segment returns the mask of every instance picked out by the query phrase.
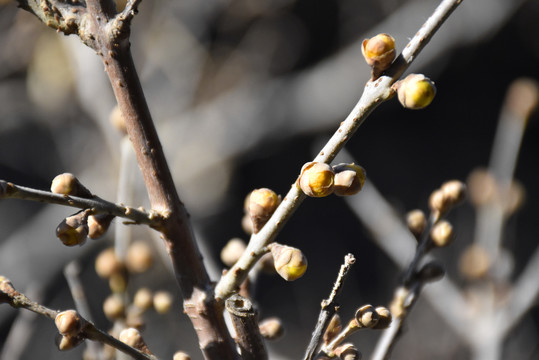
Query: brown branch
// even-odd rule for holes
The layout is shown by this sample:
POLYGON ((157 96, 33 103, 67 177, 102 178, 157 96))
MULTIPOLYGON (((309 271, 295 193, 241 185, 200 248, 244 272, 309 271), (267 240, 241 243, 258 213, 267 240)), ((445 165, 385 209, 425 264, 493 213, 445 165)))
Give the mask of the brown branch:
POLYGON ((250 300, 239 295, 234 295, 226 301, 226 308, 231 317, 232 323, 236 332, 236 340, 240 349, 241 355, 244 360, 261 360, 268 359, 268 355, 265 347, 264 340, 260 332, 258 321, 258 314, 250 300))

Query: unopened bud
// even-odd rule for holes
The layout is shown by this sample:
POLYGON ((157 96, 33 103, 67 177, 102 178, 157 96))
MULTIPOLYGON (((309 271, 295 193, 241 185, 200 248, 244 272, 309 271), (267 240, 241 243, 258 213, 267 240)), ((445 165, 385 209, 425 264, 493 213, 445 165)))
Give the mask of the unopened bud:
POLYGON ((135 294, 133 302, 135 306, 142 310, 146 310, 150 308, 153 304, 153 295, 151 291, 147 288, 140 288, 135 294))
POLYGON ((127 131, 125 121, 121 112, 120 108, 116 105, 111 112, 109 116, 109 120, 114 127, 123 134, 127 134, 127 131))
POLYGON ((450 207, 449 199, 446 197, 441 189, 437 189, 431 193, 431 195, 429 199, 429 206, 431 210, 431 211, 440 213, 441 214, 445 213, 450 207))
POLYGON ((365 305, 357 310, 355 316, 356 321, 363 327, 372 328, 378 323, 379 317, 378 313, 377 313, 375 308, 371 305, 365 305))
POLYGON ((394 59, 396 55, 395 44, 395 39, 387 34, 383 33, 375 36, 373 38, 364 40, 362 44, 362 53, 368 65, 373 68, 373 77, 378 77, 378 74, 387 69, 394 59))
POLYGON ((264 226, 280 203, 282 199, 275 192, 270 189, 264 188, 252 190, 250 197, 248 208, 248 212, 252 222, 253 228, 253 232, 256 233, 264 226))
POLYGON ((147 353, 147 347, 144 341, 142 336, 138 330, 134 328, 126 328, 120 332, 119 336, 119 340, 130 346, 143 352, 147 353))
POLYGON ((345 196, 357 194, 361 190, 364 185, 366 178, 366 172, 362 167, 353 163, 351 164, 339 164, 332 167, 335 173, 334 182, 335 182, 334 191, 336 195, 341 196, 345 196))
POLYGON ((124 317, 125 313, 125 306, 124 302, 119 295, 113 294, 106 298, 103 304, 103 310, 106 317, 110 320, 115 320, 124 317))
POLYGON ((440 188, 449 203, 451 207, 458 205, 463 202, 466 197, 466 185, 462 182, 458 180, 452 180, 443 184, 440 188))
POLYGON ((318 162, 309 162, 304 165, 301 170, 301 174, 299 180, 299 185, 301 189, 307 196, 314 197, 324 197, 330 195, 334 190, 334 172, 331 166, 327 164, 318 162))
POLYGON ((393 86, 397 88, 398 98, 402 106, 408 109, 420 109, 424 108, 430 104, 434 98, 436 93, 436 88, 433 81, 421 74, 411 74, 393 86))
POLYGON ((353 344, 349 343, 344 343, 346 344, 342 344, 335 348, 334 353, 342 360, 360 360, 362 359, 362 355, 359 351, 353 344))
POLYGON ((479 245, 473 244, 466 249, 461 256, 459 264, 459 270, 467 279, 474 280, 482 278, 487 275, 492 263, 491 257, 490 257, 485 249, 479 245))
POLYGON ((372 328, 375 329, 384 329, 388 328, 391 323, 392 319, 392 317, 391 313, 387 308, 383 307, 377 307, 375 310, 378 315, 378 321, 374 327, 372 328))
POLYGON ((222 250, 220 254, 221 261, 226 265, 230 267, 235 264, 237 260, 241 257, 246 247, 245 243, 242 239, 238 238, 231 238, 222 250))
POLYGON ((59 350, 62 351, 69 350, 79 345, 79 344, 83 342, 84 338, 80 336, 63 335, 59 334, 56 338, 56 344, 59 350))
POLYGON ((407 215, 406 219, 408 228, 413 235, 418 239, 425 229, 427 225, 427 221, 424 213, 420 210, 411 210, 407 215))
POLYGON ((173 360, 191 360, 191 358, 188 354, 184 352, 178 351, 173 356, 173 360))
POLYGON ((277 318, 273 317, 269 318, 260 321, 259 326, 260 332, 263 337, 268 340, 276 340, 282 337, 284 333, 284 329, 281 320, 277 318))
POLYGON ((92 198, 93 194, 71 173, 64 173, 56 176, 53 180, 51 186, 51 192, 58 194, 68 195, 81 197, 86 198, 92 198))
POLYGON ((90 215, 87 220, 89 231, 87 236, 91 239, 97 239, 103 236, 109 228, 111 223, 114 218, 114 215, 102 214, 97 214, 95 215, 90 215))
POLYGON ((67 310, 57 314, 55 318, 55 324, 58 330, 61 335, 76 335, 80 332, 82 322, 80 317, 78 313, 74 310, 67 310))
POLYGON ((87 234, 88 236, 87 213, 83 211, 68 217, 63 220, 58 226, 56 230, 56 236, 61 240, 64 245, 69 246, 82 245, 86 242, 87 234))
POLYGON ((121 261, 117 257, 114 248, 111 247, 104 250, 97 256, 95 263, 95 269, 97 274, 102 278, 108 279, 114 274, 124 272, 124 266, 121 261))
POLYGON ((283 245, 274 242, 271 246, 271 253, 273 257, 275 269, 281 277, 288 281, 293 281, 303 276, 307 268, 307 260, 303 253, 299 249, 283 245))
POLYGON ((172 305, 173 301, 172 296, 169 292, 163 291, 159 291, 154 294, 153 300, 153 304, 156 311, 160 314, 166 314, 170 309, 172 305))
POLYGON ((144 241, 135 241, 129 245, 126 256, 125 261, 125 265, 129 272, 134 273, 142 273, 148 270, 153 264, 153 256, 152 251, 149 245, 144 241))
POLYGON ((323 340, 324 344, 328 344, 340 333, 342 329, 342 325, 340 317, 338 314, 334 314, 329 323, 325 331, 323 336, 323 340))
POLYGON ((434 225, 431 231, 430 236, 433 243, 436 247, 444 247, 450 244, 454 238, 454 234, 452 225, 448 221, 443 220, 434 225))

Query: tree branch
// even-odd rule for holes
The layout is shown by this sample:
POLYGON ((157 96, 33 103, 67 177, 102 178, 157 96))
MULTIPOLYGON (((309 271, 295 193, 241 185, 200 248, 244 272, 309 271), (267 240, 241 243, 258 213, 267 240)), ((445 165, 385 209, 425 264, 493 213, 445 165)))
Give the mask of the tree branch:
MULTIPOLYGON (((313 161, 330 163, 353 135, 374 109, 383 102, 388 100, 395 94, 390 85, 396 82, 432 37, 436 31, 452 12, 460 4, 462 0, 444 0, 436 9, 432 15, 407 45, 402 53, 385 73, 376 80, 367 82, 363 94, 352 111, 313 161)), ((250 270, 263 254, 262 249, 274 240, 285 224, 306 197, 295 182, 266 225, 257 233, 252 235, 247 248, 243 255, 227 274, 223 276, 217 285, 215 291, 217 299, 221 301, 232 295, 244 280, 250 270)))

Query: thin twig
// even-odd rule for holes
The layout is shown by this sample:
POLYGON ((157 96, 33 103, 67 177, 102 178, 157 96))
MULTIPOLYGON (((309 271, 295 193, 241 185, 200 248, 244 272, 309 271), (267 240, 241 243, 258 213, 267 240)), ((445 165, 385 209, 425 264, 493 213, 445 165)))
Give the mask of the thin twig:
MULTIPOLYGON (((9 280, 0 276, 0 303, 7 303, 15 308, 23 308, 44 316, 49 318, 55 320, 60 311, 50 309, 31 300, 23 294, 17 291, 9 280)), ((125 353, 138 360, 158 360, 155 356, 148 355, 120 341, 109 334, 99 329, 92 323, 81 316, 81 319, 84 325, 81 328, 79 335, 86 339, 102 342, 115 348, 125 353)))
MULTIPOLYGON (((386 72, 387 75, 383 75, 375 81, 370 81, 366 84, 363 94, 352 111, 313 161, 330 163, 359 127, 376 107, 392 97, 394 93, 391 86, 404 72, 417 56, 427 42, 431 39, 435 32, 461 2, 461 0, 444 0, 409 43, 399 57, 386 72)), ((244 280, 250 270, 262 255, 262 249, 274 240, 285 224, 306 197, 295 182, 290 190, 265 226, 258 233, 251 236, 247 249, 242 256, 229 272, 223 276, 216 286, 215 295, 221 301, 232 295, 244 280)))
POLYGON ((85 198, 74 196, 69 196, 21 186, 0 179, 0 199, 5 199, 9 198, 27 200, 61 205, 83 209, 91 209, 93 214, 107 214, 128 219, 138 224, 146 224, 152 227, 158 227, 162 221, 162 217, 154 211, 148 213, 134 208, 122 205, 118 205, 95 196, 92 198, 85 198))
POLYGON ((352 254, 347 254, 345 257, 345 261, 343 265, 341 265, 339 273, 328 299, 323 300, 321 304, 321 309, 317 323, 312 335, 304 357, 305 360, 311 360, 315 355, 320 343, 320 340, 323 336, 324 332, 333 316, 337 311, 337 307, 336 298, 340 293, 344 284, 345 277, 356 260, 352 254))

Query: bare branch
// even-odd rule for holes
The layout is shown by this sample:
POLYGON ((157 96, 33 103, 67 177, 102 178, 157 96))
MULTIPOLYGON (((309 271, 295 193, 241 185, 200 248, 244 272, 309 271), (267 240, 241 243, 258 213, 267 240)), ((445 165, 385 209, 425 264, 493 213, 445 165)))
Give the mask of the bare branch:
POLYGON ((137 209, 122 205, 118 205, 107 201, 95 196, 91 198, 85 198, 74 196, 69 196, 16 185, 12 183, 0 180, 0 199, 5 198, 10 198, 26 200, 55 204, 84 209, 91 209, 93 214, 107 214, 128 219, 139 224, 146 224, 152 227, 158 227, 163 219, 160 215, 152 211, 148 213, 137 209))
MULTIPOLYGON (((427 42, 431 39, 435 32, 462 0, 444 0, 410 42, 399 57, 386 72, 387 75, 383 75, 379 78, 366 84, 363 94, 352 111, 313 161, 330 163, 359 127, 376 107, 393 96, 394 92, 390 86, 398 79, 417 56, 427 42)), ((243 281, 251 269, 262 254, 262 249, 274 240, 274 239, 297 208, 306 197, 295 182, 282 202, 268 222, 258 233, 252 235, 246 251, 229 272, 223 276, 217 285, 215 292, 218 299, 222 300, 232 295, 243 281)))

